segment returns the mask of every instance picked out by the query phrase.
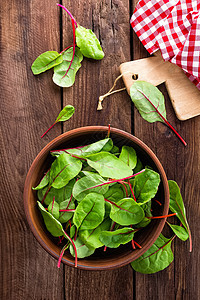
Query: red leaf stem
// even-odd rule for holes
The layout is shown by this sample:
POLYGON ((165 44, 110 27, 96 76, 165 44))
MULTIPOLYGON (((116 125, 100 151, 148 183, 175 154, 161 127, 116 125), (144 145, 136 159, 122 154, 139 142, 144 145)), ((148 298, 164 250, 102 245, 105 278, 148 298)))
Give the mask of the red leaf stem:
POLYGON ((135 201, 136 203, 136 198, 133 191, 131 183, 130 183, 128 179, 128 183, 132 194, 133 198, 135 201))
POLYGON ((61 7, 62 8, 67 12, 71 19, 72 20, 73 20, 77 28, 78 26, 78 25, 75 19, 68 9, 62 5, 58 3, 57 2, 57 6, 61 7))
POLYGON ((135 245, 139 248, 141 249, 143 247, 134 240, 135 245))
POLYGON ((59 212, 75 212, 75 209, 60 209, 59 212))
POLYGON ((154 219, 165 218, 177 215, 177 213, 174 213, 166 215, 162 216, 159 216, 147 217, 149 219, 154 219))
POLYGON ((75 245, 73 241, 68 234, 67 234, 64 230, 65 234, 71 243, 74 249, 75 257, 75 267, 77 267, 77 250, 75 245))
POLYGON ((184 145, 185 147, 187 144, 184 140, 179 134, 167 120, 159 111, 147 96, 140 90, 138 90, 149 102, 154 108, 159 115, 162 119, 168 126, 177 136, 181 141, 184 145))
POLYGON ((58 260, 57 267, 60 268, 62 258, 66 249, 67 249, 68 245, 69 244, 65 245, 62 249, 58 260))

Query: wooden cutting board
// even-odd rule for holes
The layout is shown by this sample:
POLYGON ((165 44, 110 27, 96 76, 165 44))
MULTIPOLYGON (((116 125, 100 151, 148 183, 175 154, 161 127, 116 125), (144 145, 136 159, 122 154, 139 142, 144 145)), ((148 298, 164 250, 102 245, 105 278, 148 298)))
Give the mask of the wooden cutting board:
POLYGON ((167 61, 164 61, 160 53, 161 52, 156 52, 155 56, 124 63, 120 65, 120 70, 127 90, 130 94, 130 87, 134 82, 133 75, 137 73, 137 80, 142 80, 147 81, 151 83, 156 86, 162 83, 165 83, 169 95, 176 114, 179 120, 186 120, 195 116, 200 115, 200 92, 197 88, 187 77, 184 73, 182 69, 175 65, 167 61))

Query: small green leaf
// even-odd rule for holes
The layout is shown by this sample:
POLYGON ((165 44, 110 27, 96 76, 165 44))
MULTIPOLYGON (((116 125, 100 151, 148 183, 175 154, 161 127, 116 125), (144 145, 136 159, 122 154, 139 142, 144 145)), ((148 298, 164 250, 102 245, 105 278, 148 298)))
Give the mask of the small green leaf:
POLYGON ((56 219, 54 217, 51 213, 47 212, 43 206, 39 201, 37 201, 38 205, 43 217, 44 221, 45 224, 47 229, 52 235, 56 237, 63 236, 63 228, 61 223, 56 219))
POLYGON ((172 240, 170 239, 165 238, 161 233, 160 235, 154 244, 141 256, 130 264, 135 271, 145 274, 150 274, 155 273, 164 269, 169 266, 169 265, 173 260, 173 254, 171 248, 171 244, 172 240))
POLYGON ((58 122, 65 121, 71 118, 75 111, 75 110, 74 106, 70 105, 68 105, 64 107, 59 114, 55 122, 57 123, 58 122))
POLYGON ((49 172, 50 174, 49 170, 42 179, 39 184, 39 185, 34 188, 32 187, 33 190, 40 190, 44 188, 49 182, 49 172))
POLYGON ((180 239, 184 241, 186 241, 189 237, 188 233, 185 228, 178 225, 174 225, 167 222, 167 223, 173 231, 177 236, 180 239))
MULTIPOLYGON (((60 203, 59 209, 61 210, 70 209, 75 209, 75 204, 72 200, 68 199, 69 200, 66 200, 60 203)), ((58 219, 61 223, 65 223, 72 218, 72 217, 74 213, 75 212, 60 212, 59 217, 59 219, 58 219)))
POLYGON ((48 51, 44 53, 43 53, 39 56, 36 59, 33 63, 31 67, 33 74, 36 75, 46 71, 47 70, 62 63, 63 59, 62 55, 55 51, 48 51))
POLYGON ((116 184, 112 185, 114 186, 109 187, 109 190, 105 193, 104 198, 113 202, 117 202, 124 198, 124 194, 123 189, 119 186, 120 185, 116 183, 116 184))
POLYGON ((80 51, 76 46, 75 51, 75 55, 72 63, 70 67, 70 65, 73 55, 73 50, 71 47, 62 54, 63 58, 63 62, 60 64, 54 67, 54 71, 53 80, 54 83, 61 87, 69 87, 73 85, 75 81, 75 77, 77 72, 80 68, 81 66, 81 62, 83 59, 82 53, 80 51))
POLYGON ((48 211, 55 217, 53 218, 59 219, 59 204, 55 201, 54 200, 49 204, 48 208, 48 211))
POLYGON ((103 221, 105 212, 104 198, 102 195, 95 193, 90 193, 79 203, 77 207, 73 217, 73 221, 77 228, 78 229, 82 230, 87 229, 93 229, 95 228, 103 221))
POLYGON ((102 243, 106 246, 110 248, 116 248, 120 246, 121 244, 125 244, 129 242, 133 239, 134 235, 134 229, 126 227, 123 227, 125 228, 114 230, 116 231, 102 231, 99 238, 102 243))
POLYGON ((101 176, 95 173, 85 176, 78 180, 75 184, 73 188, 73 193, 72 191, 74 198, 78 201, 82 201, 85 197, 87 194, 95 192, 103 195, 104 194, 108 191, 108 185, 101 186, 99 187, 94 187, 99 185, 106 182, 101 176))
POLYGON ((163 116, 166 120, 166 112, 164 98, 163 94, 159 91, 159 89, 150 83, 149 83, 145 81, 135 81, 135 83, 131 86, 130 91, 130 96, 134 104, 139 111, 142 117, 147 121, 151 123, 158 121, 163 122, 164 122, 162 118, 159 115, 151 104, 145 97, 146 96, 148 97, 153 104, 163 116))
POLYGON ((75 158, 65 152, 58 157, 56 159, 52 164, 50 171, 50 180, 51 186, 57 189, 59 189, 63 187, 72 179, 76 176, 78 175, 81 170, 82 166, 80 159, 75 158))
MULTIPOLYGON (((95 250, 95 248, 92 249, 87 247, 81 240, 80 238, 75 239, 77 240, 73 240, 77 251, 77 256, 78 258, 82 258, 87 257, 93 254, 95 250)), ((74 251, 74 249, 72 245, 70 243, 70 252, 72 256, 75 256, 74 251)))
POLYGON ((160 181, 160 175, 156 172, 152 170, 148 169, 145 169, 145 171, 135 177, 134 193, 138 203, 144 204, 145 203, 149 201, 156 195, 160 181))
POLYGON ((88 157, 87 161, 90 166, 99 172, 99 174, 103 177, 111 178, 115 179, 119 179, 127 177, 133 174, 132 169, 128 166, 122 161, 113 154, 112 154, 108 152, 102 152, 94 154, 93 154, 89 156, 88 157))
POLYGON ((136 166, 137 162, 137 158, 136 151, 131 147, 127 146, 123 146, 120 154, 119 159, 121 160, 125 163, 132 169, 134 169, 136 166))
POLYGON ((113 221, 119 224, 124 226, 137 224, 138 223, 145 217, 144 212, 140 205, 135 202, 132 198, 125 198, 117 202, 117 206, 116 204, 112 204, 111 208, 110 217, 113 221))
POLYGON ((101 60, 104 56, 104 52, 103 52, 101 47, 99 41, 94 33, 89 29, 87 29, 79 25, 76 29, 75 33, 76 35, 76 41, 77 45, 80 49, 80 50, 85 57, 94 59, 99 60, 101 60))

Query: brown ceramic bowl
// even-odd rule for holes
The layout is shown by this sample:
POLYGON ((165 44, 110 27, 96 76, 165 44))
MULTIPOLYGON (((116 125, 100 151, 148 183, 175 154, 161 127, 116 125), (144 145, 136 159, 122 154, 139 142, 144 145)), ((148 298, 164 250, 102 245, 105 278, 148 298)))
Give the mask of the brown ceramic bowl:
MULTIPOLYGON (((59 258, 61 247, 58 246, 56 241, 46 229, 41 215, 36 202, 37 201, 36 192, 32 190, 40 181, 45 171, 47 171, 52 161, 50 150, 74 147, 91 143, 97 141, 106 137, 108 131, 108 127, 100 126, 91 126, 74 129, 57 137, 42 149, 33 162, 27 175, 24 190, 24 203, 27 220, 35 237, 47 252, 57 259, 59 258)), ((120 247, 116 249, 109 249, 105 252, 101 249, 97 249, 93 255, 85 259, 78 259, 78 268, 90 270, 106 270, 121 267, 135 260, 151 247, 161 232, 165 223, 166 219, 154 219, 148 226, 137 233, 134 239, 143 247, 140 249, 133 250, 129 244, 120 247)), ((156 202, 152 203, 153 215, 167 215, 169 207, 169 192, 167 179, 163 167, 155 155, 142 141, 128 133, 118 129, 111 128, 111 138, 116 146, 121 147, 124 145, 132 146, 136 151, 143 164, 151 167, 161 175, 161 181, 156 198, 163 204, 160 207, 156 202)), ((74 266, 74 259, 67 250, 64 255, 62 262, 70 266, 74 266)))

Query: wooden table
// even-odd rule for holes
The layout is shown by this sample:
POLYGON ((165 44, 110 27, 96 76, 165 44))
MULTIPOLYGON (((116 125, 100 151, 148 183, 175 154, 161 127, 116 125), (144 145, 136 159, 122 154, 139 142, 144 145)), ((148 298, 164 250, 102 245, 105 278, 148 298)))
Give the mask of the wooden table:
MULTIPOLYGON (((130 98, 125 91, 105 99, 103 111, 96 111, 98 97, 108 91, 119 74, 119 65, 123 62, 148 56, 129 24, 129 20, 136 3, 128 0, 113 0, 63 1, 81 25, 93 29, 100 41, 105 52, 105 58, 101 61, 84 60, 81 68, 78 72, 74 86, 70 88, 61 89, 52 82, 52 70, 35 77, 32 73, 30 67, 34 59, 40 54, 48 50, 60 51, 72 43, 72 31, 69 17, 56 6, 56 0, 11 0, 0 2, 1 24, 1 69, 0 74, 1 96, 1 132, 1 182, 0 230, 1 234, 1 263, 0 296, 1 300, 20 299, 43 299, 47 300, 70 299, 137 299, 189 299, 200 299, 199 279, 200 275, 199 237, 200 227, 199 223, 200 209, 199 205, 200 141, 200 116, 181 123, 176 117, 164 86, 159 87, 165 93, 168 119, 185 139, 189 145, 185 148, 169 129, 161 123, 150 124, 143 120, 131 104, 130 98), (173 263, 165 270, 153 275, 144 275, 134 272, 129 265, 113 271, 84 271, 62 265, 60 269, 56 267, 57 261, 48 254, 35 239, 26 220, 23 203, 23 189, 27 171, 38 152, 50 141, 61 133, 77 127, 89 125, 109 125, 131 132, 145 142, 157 155, 164 167, 168 178, 176 180, 181 188, 193 237, 193 252, 189 254, 189 243, 175 240, 173 248, 175 258, 173 263), (40 136, 54 121, 62 107, 68 104, 75 105, 76 113, 70 120, 62 125, 57 124, 42 140, 40 136)), ((122 81, 118 86, 123 86, 122 81)))

